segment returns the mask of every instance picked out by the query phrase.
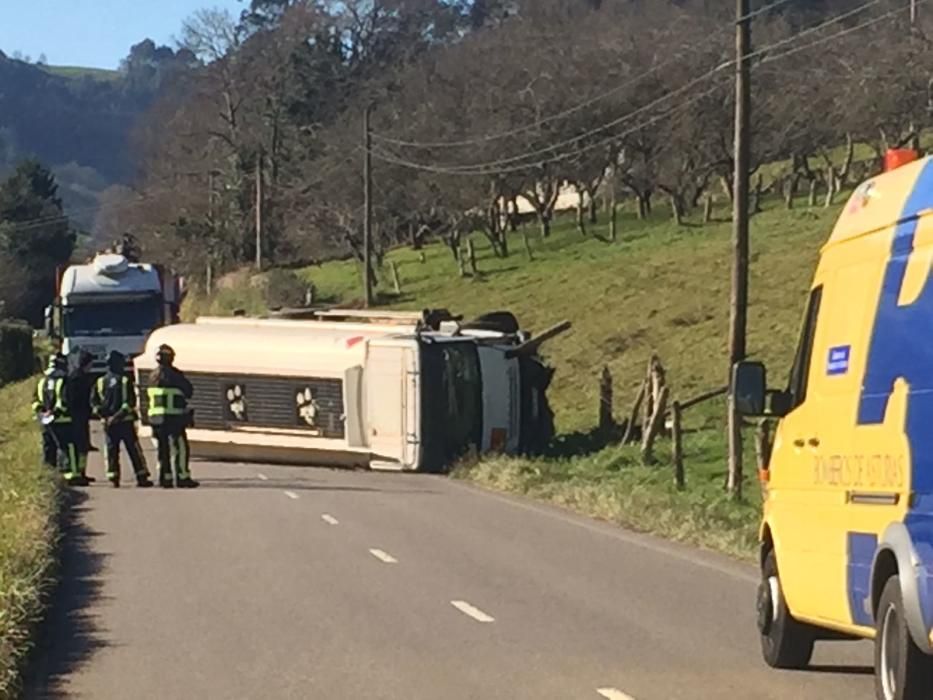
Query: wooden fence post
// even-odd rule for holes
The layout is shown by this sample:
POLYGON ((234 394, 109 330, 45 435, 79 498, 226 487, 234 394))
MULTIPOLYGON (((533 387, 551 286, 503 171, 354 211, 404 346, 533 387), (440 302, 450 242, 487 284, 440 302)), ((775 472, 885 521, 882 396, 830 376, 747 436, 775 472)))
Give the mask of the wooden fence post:
POLYGON ((632 406, 624 435, 621 441, 623 445, 630 443, 634 436, 635 427, 641 406, 646 396, 647 390, 647 382, 643 381, 639 388, 636 398, 632 406))
POLYGON ((671 412, 672 424, 672 452, 675 474, 675 483, 678 490, 684 490, 686 485, 685 478, 683 455, 682 438, 682 413, 679 401, 673 401, 671 412))
POLYGON ((475 247, 472 238, 467 240, 467 247, 470 269, 473 278, 476 279, 478 275, 478 271, 475 252, 475 247))
POLYGON ((651 464, 654 462, 653 451, 654 441, 663 428, 666 411, 666 407, 668 396, 668 386, 662 386, 649 424, 646 426, 642 446, 642 459, 645 464, 651 464))
POLYGON ((704 212, 704 223, 709 223, 712 221, 714 202, 712 195, 708 194, 705 201, 704 212))
POLYGON ((599 422, 599 431, 604 434, 608 434, 612 429, 614 424, 613 409, 613 381, 611 373, 607 365, 603 369, 600 382, 599 422))
POLYGON ((392 275, 393 281, 394 290, 397 295, 400 295, 402 291, 400 278, 397 265, 395 261, 390 261, 390 267, 392 275))
POLYGON ((525 251, 529 262, 533 262, 534 260, 533 252, 531 246, 527 232, 527 230, 523 227, 521 232, 525 251))

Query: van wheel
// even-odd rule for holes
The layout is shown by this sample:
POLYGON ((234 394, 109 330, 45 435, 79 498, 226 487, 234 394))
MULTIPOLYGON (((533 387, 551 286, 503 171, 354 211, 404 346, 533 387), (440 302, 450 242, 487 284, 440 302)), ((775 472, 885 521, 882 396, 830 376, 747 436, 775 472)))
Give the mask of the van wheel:
POLYGON ((875 662, 875 685, 877 700, 915 700, 928 699, 933 681, 933 658, 926 656, 914 642, 908 628, 904 611, 901 589, 898 576, 892 576, 885 584, 876 615, 875 662))
POLYGON ((796 620, 789 611, 784 600, 777 569, 775 554, 772 550, 766 558, 762 571, 762 581, 759 587, 757 606, 762 655, 767 664, 774 668, 791 669, 801 669, 808 665, 814 649, 815 636, 812 628, 796 620))

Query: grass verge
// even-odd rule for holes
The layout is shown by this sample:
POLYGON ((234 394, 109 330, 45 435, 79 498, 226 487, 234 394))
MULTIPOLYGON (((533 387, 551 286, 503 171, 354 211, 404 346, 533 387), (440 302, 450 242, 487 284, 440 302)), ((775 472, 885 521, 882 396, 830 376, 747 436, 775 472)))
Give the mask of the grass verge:
MULTIPOLYGON (((662 439, 655 444, 655 462, 649 466, 643 465, 639 447, 613 445, 588 453, 574 453, 573 438, 564 437, 556 447, 557 454, 539 459, 489 458, 463 464, 454 469, 454 477, 470 481, 483 487, 528 497, 560 506, 580 514, 677 541, 724 553, 742 560, 754 561, 757 551, 757 534, 761 509, 761 490, 746 479, 745 499, 738 501, 731 499, 724 491, 725 472, 722 457, 725 452, 725 431, 719 428, 722 407, 713 404, 689 417, 689 441, 685 441, 686 489, 678 490, 675 485, 670 442, 662 439), (567 451, 566 457, 558 453, 563 449, 567 451)), ((753 455, 749 454, 747 464, 754 464, 753 455)))
POLYGON ((40 466, 35 425, 30 412, 30 407, 35 380, 31 379, 0 388, 0 404, 6 409, 0 418, 0 700, 15 697, 23 661, 31 646, 33 633, 42 611, 45 596, 51 585, 58 530, 59 490, 54 473, 40 466))

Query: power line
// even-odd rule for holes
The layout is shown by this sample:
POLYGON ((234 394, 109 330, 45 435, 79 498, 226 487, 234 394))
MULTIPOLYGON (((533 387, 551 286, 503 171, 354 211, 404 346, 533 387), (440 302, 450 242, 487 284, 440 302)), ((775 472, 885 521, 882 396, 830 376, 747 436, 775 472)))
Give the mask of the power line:
POLYGON ((734 20, 736 24, 748 21, 762 15, 777 9, 793 1, 794 0, 774 0, 776 1, 750 12, 734 20))
POLYGON ((459 140, 436 142, 427 142, 409 141, 387 136, 374 132, 373 139, 396 146, 423 149, 456 148, 493 142, 509 138, 538 129, 543 126, 569 117, 591 106, 616 95, 679 60, 679 55, 668 59, 640 74, 626 80, 618 86, 599 94, 563 111, 538 120, 532 123, 497 133, 459 140))
POLYGON ((509 167, 489 169, 464 170, 409 161, 387 151, 374 147, 373 154, 379 160, 405 168, 444 175, 467 176, 498 175, 524 171, 534 168, 542 167, 578 156, 591 150, 609 145, 620 138, 643 129, 663 119, 683 110, 721 88, 722 84, 717 84, 707 90, 696 95, 667 111, 622 132, 587 145, 577 150, 535 162, 509 167))
MULTIPOLYGON (((486 174, 490 171, 500 172, 514 172, 531 167, 535 164, 524 164, 515 168, 507 167, 530 158, 554 152, 573 145, 621 124, 671 99, 679 96, 722 71, 737 64, 734 59, 717 66, 682 86, 620 117, 590 130, 585 133, 539 149, 514 156, 481 163, 431 166, 430 172, 450 174, 486 174)), ((870 0, 858 7, 783 39, 748 54, 747 60, 765 56, 770 52, 853 16, 887 0, 870 0)), ((822 38, 802 47, 791 49, 766 60, 771 61, 846 35, 877 23, 908 8, 904 7, 895 10, 861 24, 822 38)), ((397 156, 392 157, 411 166, 426 166, 427 164, 408 161, 397 156)), ((550 160, 562 160, 577 154, 572 154, 550 160)))
POLYGON ((823 44, 830 40, 834 40, 872 26, 903 12, 912 11, 918 6, 929 0, 913 0, 913 5, 897 8, 877 17, 852 27, 847 28, 827 37, 823 37, 803 46, 793 47, 785 51, 772 56, 766 56, 761 62, 762 64, 781 59, 823 44))
MULTIPOLYGON (((425 149, 456 148, 493 142, 532 131, 552 122, 566 118, 620 92, 679 60, 679 57, 673 57, 661 63, 611 89, 563 111, 517 128, 467 139, 438 142, 423 142, 400 139, 373 132, 373 139, 399 147, 425 149)), ((838 22, 843 21, 887 0, 869 0, 860 6, 749 54, 748 59, 754 59, 768 51, 781 47, 838 22)), ((745 15, 744 19, 748 20, 777 8, 791 1, 789 0, 777 0, 771 4, 745 15)), ((735 66, 735 60, 729 60, 697 79, 698 83, 716 72, 735 66)), ((605 128, 609 128, 621 122, 616 122, 605 128)))
MULTIPOLYGON (((553 152, 580 142, 623 123, 658 105, 682 94, 727 68, 734 66, 737 61, 731 60, 717 66, 679 88, 629 113, 580 135, 537 150, 510 157, 484 163, 444 166, 447 171, 487 169, 510 165, 534 157, 553 152)), ((871 0, 853 10, 814 26, 791 37, 774 43, 748 55, 749 61, 766 53, 833 24, 886 0, 871 0)))

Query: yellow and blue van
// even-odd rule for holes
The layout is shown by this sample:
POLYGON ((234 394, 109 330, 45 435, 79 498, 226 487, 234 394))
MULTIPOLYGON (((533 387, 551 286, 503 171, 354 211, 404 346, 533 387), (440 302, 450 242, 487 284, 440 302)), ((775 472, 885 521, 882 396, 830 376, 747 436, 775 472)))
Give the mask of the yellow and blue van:
POLYGON ((802 332, 786 390, 766 391, 766 370, 760 363, 742 362, 733 369, 733 402, 740 415, 779 417, 769 465, 762 475, 766 494, 761 530, 761 584, 758 597, 758 622, 765 661, 778 668, 800 668, 808 665, 815 641, 829 639, 874 639, 877 696, 881 700, 933 699, 933 276, 933 159, 925 158, 887 172, 861 185, 851 196, 821 254, 804 317, 802 332))

